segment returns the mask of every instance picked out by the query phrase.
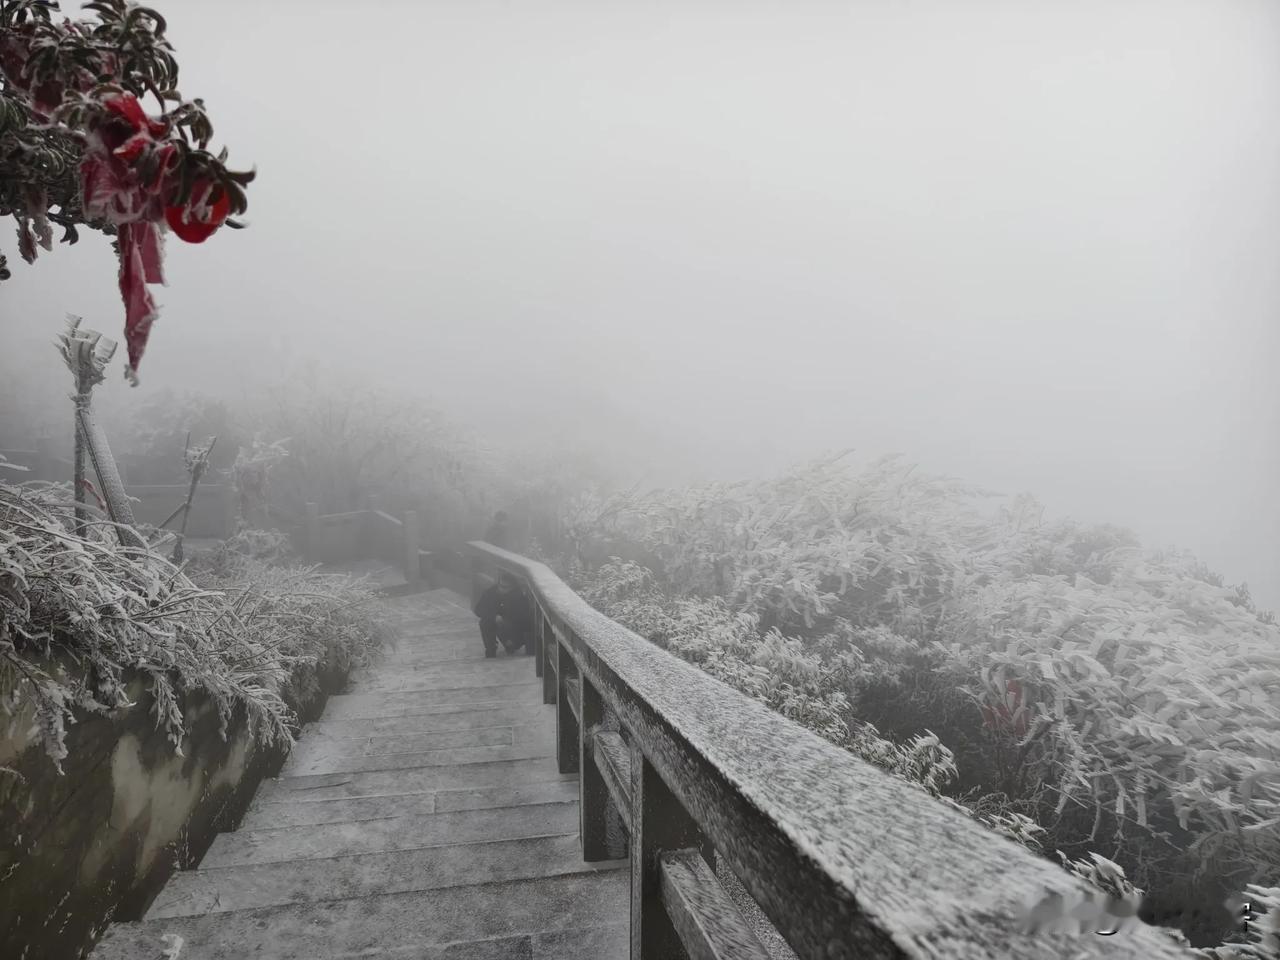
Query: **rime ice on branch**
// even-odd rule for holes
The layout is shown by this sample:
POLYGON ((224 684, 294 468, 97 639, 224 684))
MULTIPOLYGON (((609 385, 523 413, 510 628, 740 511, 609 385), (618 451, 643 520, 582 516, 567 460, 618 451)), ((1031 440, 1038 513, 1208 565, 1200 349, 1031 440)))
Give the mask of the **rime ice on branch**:
MULTIPOLYGON (((241 226, 230 218, 248 209, 244 190, 255 174, 227 170, 225 149, 218 156, 207 151, 214 131, 200 99, 185 101, 177 91, 178 67, 165 34, 166 21, 155 11, 120 0, 100 0, 84 5, 97 19, 55 20, 56 4, 43 0, 0 1, 0 216, 13 215, 18 225, 18 253, 30 264, 41 248, 52 250, 52 224, 64 228, 62 242, 75 243, 79 225, 113 236, 120 263, 119 284, 125 307, 126 375, 133 383, 157 309, 147 285, 163 282, 163 235, 167 228, 186 242, 201 243, 222 225, 241 226), (149 116, 140 98, 152 93, 162 112, 149 116)), ((0 281, 9 276, 4 256, 0 253, 0 281)))

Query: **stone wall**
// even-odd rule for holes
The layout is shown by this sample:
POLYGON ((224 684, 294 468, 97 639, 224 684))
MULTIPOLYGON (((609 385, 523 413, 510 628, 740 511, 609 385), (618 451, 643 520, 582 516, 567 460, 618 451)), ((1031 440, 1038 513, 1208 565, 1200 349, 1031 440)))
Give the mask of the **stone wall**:
MULTIPOLYGON (((263 778, 276 775, 288 752, 285 748, 262 749, 249 738, 242 714, 234 717, 225 740, 220 734, 216 708, 206 694, 191 693, 183 705, 188 728, 180 756, 150 714, 151 700, 139 678, 129 688, 135 706, 109 716, 83 715, 67 731, 68 754, 61 775, 22 721, 0 731, 0 765, 13 772, 0 771, 0 943, 5 960, 71 960, 84 955, 110 920, 139 919, 174 870, 197 864, 218 832, 235 828, 263 778)), ((305 722, 318 717, 329 694, 340 689, 346 677, 334 671, 311 671, 295 677, 291 688, 301 691, 291 704, 305 722)))

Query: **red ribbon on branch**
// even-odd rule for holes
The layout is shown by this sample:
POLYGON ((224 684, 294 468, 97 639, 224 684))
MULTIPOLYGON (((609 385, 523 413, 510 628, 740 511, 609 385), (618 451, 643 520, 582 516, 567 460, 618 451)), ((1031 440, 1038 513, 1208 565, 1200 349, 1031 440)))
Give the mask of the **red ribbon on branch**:
POLYGON ((147 284, 164 284, 162 226, 166 221, 180 238, 190 242, 204 242, 226 219, 230 203, 225 194, 211 204, 212 185, 198 182, 185 206, 166 205, 164 201, 178 148, 166 139, 168 124, 148 117, 136 97, 126 93, 104 101, 105 117, 91 129, 80 171, 85 215, 105 219, 116 225, 120 289, 126 312, 125 332, 129 361, 126 373, 133 382, 158 310, 147 284), (153 160, 155 175, 145 182, 140 175, 144 159, 153 160))

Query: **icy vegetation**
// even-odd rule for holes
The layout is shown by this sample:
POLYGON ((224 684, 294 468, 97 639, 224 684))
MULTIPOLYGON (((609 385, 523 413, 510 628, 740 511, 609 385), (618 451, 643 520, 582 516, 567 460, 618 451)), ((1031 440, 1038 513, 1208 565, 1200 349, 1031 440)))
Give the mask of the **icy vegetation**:
POLYGON ((50 491, 0 484, 0 691, 0 717, 16 736, 24 733, 16 725, 28 725, 55 764, 66 756, 65 734, 76 710, 105 714, 128 705, 129 678, 142 676, 153 699, 155 719, 179 750, 184 723, 179 700, 183 690, 204 690, 216 703, 224 731, 238 709, 244 711, 253 734, 264 743, 290 739, 294 718, 285 701, 301 667, 321 661, 335 667, 365 660, 379 648, 385 635, 377 617, 373 589, 364 582, 282 562, 285 552, 280 535, 247 530, 212 553, 180 568, 156 551, 121 547, 112 524, 92 521, 83 536, 76 535, 73 505, 50 491))
POLYGON ((328 513, 360 509, 372 493, 390 514, 417 509, 432 545, 476 538, 496 508, 513 506, 518 552, 542 552, 593 606, 715 677, 1090 881, 1107 894, 1143 904, 1142 918, 1185 933, 1204 948, 1210 958, 1272 959, 1280 881, 1280 631, 1273 617, 1189 555, 1148 550, 1123 528, 1048 521, 1029 497, 1000 502, 970 485, 923 474, 893 458, 855 472, 835 458, 769 480, 608 495, 609 471, 545 451, 543 460, 489 449, 427 407, 399 396, 294 378, 282 383, 272 403, 237 406, 200 396, 158 394, 112 430, 134 473, 176 483, 188 439, 217 435, 208 470, 235 485, 244 531, 215 555, 179 570, 162 558, 123 551, 100 523, 81 541, 72 535, 70 506, 31 491, 5 490, 3 667, 39 712, 46 745, 56 759, 69 710, 117 705, 124 669, 140 670, 155 687, 160 720, 177 733, 173 690, 195 684, 216 692, 226 715, 242 702, 265 739, 288 734, 281 690, 296 665, 323 655, 362 657, 377 641, 367 618, 368 588, 289 565, 281 530, 296 528, 309 501, 328 513), (1223 904, 1233 897, 1254 911, 1246 930, 1223 904))
MULTIPOLYGON (((1179 902, 1215 903, 1253 883, 1252 906, 1259 911, 1280 885, 1280 632, 1273 616, 1256 609, 1244 587, 1232 588, 1190 556, 1146 551, 1123 529, 1043 522, 1041 508, 1025 497, 991 510, 982 492, 887 459, 857 474, 832 460, 770 480, 577 501, 561 566, 584 596, 605 613, 814 731, 921 786, 1035 850, 1056 855, 1088 880, 1100 871, 1129 889, 1159 891, 1179 902)), ((1186 929, 1202 943, 1231 922, 1176 914, 1155 919, 1186 929)), ((1238 956, 1268 956, 1258 921, 1249 928, 1256 942, 1238 956)))

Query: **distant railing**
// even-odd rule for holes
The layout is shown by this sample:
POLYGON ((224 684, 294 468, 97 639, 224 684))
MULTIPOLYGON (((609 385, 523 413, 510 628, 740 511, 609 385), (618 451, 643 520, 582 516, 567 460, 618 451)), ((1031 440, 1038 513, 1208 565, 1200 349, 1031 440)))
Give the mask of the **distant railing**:
POLYGON ((535 671, 543 680, 544 702, 556 704, 558 765, 562 773, 579 772, 581 845, 586 861, 631 858, 631 960, 730 958, 754 960, 771 956, 729 898, 711 867, 719 857, 801 958, 963 958, 1185 960, 1186 953, 1165 936, 1135 920, 1114 935, 1026 933, 1021 921, 1031 903, 1098 900, 1083 882, 933 798, 715 680, 592 609, 543 564, 477 541, 466 549, 491 570, 506 570, 523 580, 535 608, 535 671), (616 822, 626 827, 626 848, 618 849, 616 822))
POLYGON ((399 519, 378 509, 376 499, 370 498, 367 509, 326 515, 320 514, 317 504, 307 503, 302 549, 308 561, 316 563, 338 563, 369 558, 379 559, 402 569, 408 583, 418 583, 430 569, 430 554, 420 549, 417 513, 409 510, 399 519))

